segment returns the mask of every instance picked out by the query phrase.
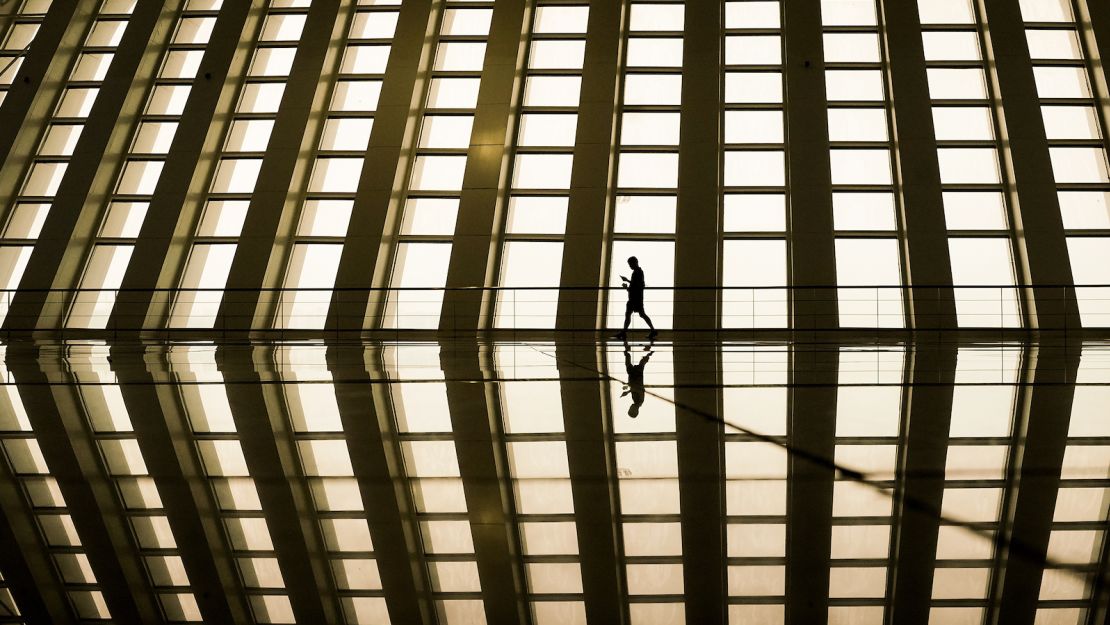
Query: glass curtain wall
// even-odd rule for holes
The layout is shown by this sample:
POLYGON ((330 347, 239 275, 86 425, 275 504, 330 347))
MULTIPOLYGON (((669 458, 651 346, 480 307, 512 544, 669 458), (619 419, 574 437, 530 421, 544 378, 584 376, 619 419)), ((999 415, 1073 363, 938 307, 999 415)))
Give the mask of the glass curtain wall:
POLYGON ((156 187, 216 19, 222 0, 189 0, 174 26, 174 35, 162 59, 111 197, 97 230, 95 241, 80 283, 81 290, 75 297, 66 323, 69 328, 105 328, 116 299, 115 291, 121 284, 153 193, 156 187))
POLYGON ((417 149, 405 194, 401 227, 394 252, 391 287, 402 290, 389 292, 383 326, 393 328, 435 328, 439 326, 443 297, 447 276, 471 138, 494 3, 441 0, 438 4, 441 14, 433 64, 421 120, 417 149))
POLYGON ((6 465, 3 470, 14 479, 26 502, 37 526, 42 545, 54 564, 56 578, 68 598, 74 618, 89 621, 108 621, 112 617, 63 496, 58 481, 47 464, 36 433, 17 387, 6 365, 7 347, 0 347, 0 377, 3 383, 0 387, 0 445, 6 465))
POLYGON ((646 277, 645 305, 657 328, 671 328, 673 314, 674 256, 678 174, 678 154, 682 84, 684 3, 633 1, 627 5, 620 106, 616 183, 610 256, 607 327, 621 327, 627 298, 620 288, 622 275, 631 278, 627 258, 637 256, 646 277))
POLYGON ((325 118, 292 239, 291 251, 275 322, 276 327, 319 329, 325 324, 344 242, 364 164, 363 160, 373 127, 375 112, 398 18, 400 0, 383 1, 357 0, 338 68, 321 79, 329 82, 330 96, 325 100, 327 109, 321 113, 325 118))
POLYGON ((722 326, 728 328, 780 328, 789 326, 789 292, 783 287, 787 284, 786 195, 782 20, 782 5, 778 0, 730 0, 725 3, 725 33, 723 170, 724 174, 723 215, 723 261, 722 326))
POLYGON ((1013 451, 1018 444, 1015 440, 1015 415, 1021 409, 1018 383, 1022 372, 1022 352, 1020 346, 962 347, 958 348, 949 437, 944 473, 944 486, 933 583, 930 621, 940 623, 983 622, 991 603, 996 553, 994 541, 1006 512, 1008 477, 1013 470, 1013 451))
POLYGON ((316 517, 322 536, 347 625, 388 625, 389 619, 361 490, 355 475, 333 383, 326 359, 326 347, 301 345, 277 350, 275 356, 282 383, 280 387, 292 437, 297 450, 300 473, 309 485, 316 517))
POLYGON ((894 185, 889 107, 890 97, 885 75, 886 54, 881 42, 877 3, 871 0, 822 0, 823 39, 826 69, 834 231, 839 321, 840 327, 905 327, 902 285, 900 227, 894 185))
POLYGON ((220 149, 209 157, 216 163, 205 197, 203 209, 178 286, 182 291, 178 292, 170 314, 169 326, 185 328, 211 328, 215 323, 243 225, 304 25, 311 0, 270 0, 257 40, 250 34, 251 61, 240 85, 236 107, 228 116, 227 130, 220 149))
POLYGON ((438 343, 414 343, 387 347, 382 351, 384 369, 391 380, 389 393, 406 475, 421 532, 423 554, 427 561, 433 601, 440 622, 444 625, 466 625, 486 623, 486 617, 473 537, 455 444, 453 426, 438 343))
POLYGON ((213 495, 229 548, 256 623, 294 623, 295 619, 275 550, 270 530, 265 518, 258 490, 248 467, 228 398, 228 390, 217 366, 214 346, 175 346, 167 356, 191 430, 197 454, 213 495))
MULTIPOLYGON (((517 134, 499 281, 502 287, 559 287, 573 161, 589 6, 542 3, 534 11, 517 134)), ((557 290, 505 290, 498 294, 495 325, 504 328, 554 328, 559 294, 557 290)))
MULTIPOLYGON (((60 99, 44 124, 41 138, 23 176, 14 200, 8 211, 3 233, 4 245, 0 246, 0 289, 13 290, 18 286, 86 122, 128 23, 135 0, 103 0, 99 5, 94 19, 66 79, 60 99)), ((9 295, 0 302, 0 322, 7 315, 9 295)), ((29 3, 34 8, 41 3, 29 3)))
POLYGON ((1106 120, 1098 105, 1089 72, 1093 70, 1089 54, 1082 42, 1071 0, 1021 0, 1020 5, 1045 127, 1067 243, 1082 323, 1086 327, 1110 327, 1110 289, 1084 285, 1110 285, 1110 182, 1105 145, 1106 120))
POLYGON ((535 345, 520 347, 506 345, 495 348, 496 365, 502 380, 513 380, 498 384, 501 417, 529 603, 533 625, 587 625, 573 496, 558 370, 554 358, 537 350, 554 351, 554 345, 535 345))
POLYGON ((1053 625, 1080 625, 1087 622, 1092 596, 1099 584, 1096 577, 1106 564, 1106 532, 1110 505, 1110 422, 1105 417, 1105 406, 1110 397, 1109 361, 1104 351, 1089 347, 1083 349, 1077 374, 1066 442, 1048 546, 1046 567, 1043 572, 1035 622, 1053 625))
MULTIPOLYGON (((85 418, 101 456, 104 473, 115 486, 121 508, 132 530, 136 547, 142 558, 151 585, 158 599, 166 622, 198 622, 203 620, 169 520, 164 512, 160 492, 148 470, 115 374, 112 370, 107 348, 100 344, 71 351, 68 360, 85 418)), ((158 413, 148 416, 160 419, 158 413)))
POLYGON ((609 383, 610 426, 608 430, 615 467, 619 505, 618 529, 622 537, 621 544, 630 623, 683 623, 685 616, 682 536, 676 429, 676 412, 673 403, 674 376, 669 353, 644 354, 611 349, 605 354, 607 371, 622 379, 629 366, 648 365, 642 358, 651 357, 651 367, 645 367, 644 381, 648 395, 636 413, 632 410, 620 382, 612 379, 609 383), (670 401, 653 397, 656 393, 670 401))
POLYGON ((16 0, 19 8, 12 11, 5 24, 0 24, 0 106, 4 101, 8 91, 22 65, 26 52, 33 41, 51 4, 51 0, 16 0))
POLYGON ((959 327, 1022 327, 1022 318, 1016 289, 1007 287, 1017 283, 1005 180, 1000 165, 997 122, 993 107, 998 97, 988 84, 983 59, 982 25, 970 0, 918 0, 928 80, 937 142, 944 210, 955 292, 957 319, 959 327))
POLYGON ((724 431, 725 481, 724 485, 727 567, 728 614, 730 623, 782 623, 785 616, 786 556, 788 469, 787 434, 791 350, 787 345, 762 345, 737 344, 725 346, 722 352, 723 414, 728 425, 724 431))

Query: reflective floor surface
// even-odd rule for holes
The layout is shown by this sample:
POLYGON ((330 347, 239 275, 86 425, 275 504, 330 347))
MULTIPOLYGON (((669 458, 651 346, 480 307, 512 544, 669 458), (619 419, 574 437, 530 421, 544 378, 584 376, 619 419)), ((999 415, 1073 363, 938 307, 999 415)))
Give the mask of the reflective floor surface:
POLYGON ((737 624, 1103 625, 1107 623, 1110 484, 1110 343, 962 342, 923 343, 519 342, 468 341, 263 344, 12 343, 4 347, 0 394, 0 575, 0 623, 149 622, 588 625, 737 624))

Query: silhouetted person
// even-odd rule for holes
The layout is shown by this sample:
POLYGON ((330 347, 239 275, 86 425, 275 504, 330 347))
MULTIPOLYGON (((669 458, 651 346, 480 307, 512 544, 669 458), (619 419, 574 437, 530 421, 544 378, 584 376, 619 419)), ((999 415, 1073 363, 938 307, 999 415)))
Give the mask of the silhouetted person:
POLYGON ((636 418, 645 399, 644 370, 653 352, 650 351, 652 344, 645 347, 646 352, 637 365, 633 365, 630 347, 626 340, 624 347, 624 357, 628 381, 621 398, 631 394, 632 403, 628 411, 629 417, 636 418))
POLYGON ((617 336, 625 339, 631 320, 631 316, 634 311, 645 321, 651 330, 649 336, 654 337, 657 333, 651 320, 644 311, 644 299, 645 282, 643 270, 641 269, 637 258, 633 256, 629 258, 627 262, 632 269, 631 280, 621 274, 622 286, 628 293, 623 329, 617 336))

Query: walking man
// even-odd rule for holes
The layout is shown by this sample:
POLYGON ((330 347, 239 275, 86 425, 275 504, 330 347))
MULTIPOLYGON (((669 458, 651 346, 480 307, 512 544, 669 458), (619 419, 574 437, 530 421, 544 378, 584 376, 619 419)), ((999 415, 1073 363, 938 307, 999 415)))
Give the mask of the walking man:
POLYGON ((658 334, 651 320, 645 312, 644 307, 644 296, 645 284, 644 273, 640 266, 637 258, 633 256, 629 258, 627 262, 632 270, 631 279, 622 275, 620 277, 622 281, 622 288, 626 289, 628 293, 623 329, 617 336, 622 339, 626 338, 632 315, 635 311, 646 322, 650 329, 649 337, 653 338, 658 334))

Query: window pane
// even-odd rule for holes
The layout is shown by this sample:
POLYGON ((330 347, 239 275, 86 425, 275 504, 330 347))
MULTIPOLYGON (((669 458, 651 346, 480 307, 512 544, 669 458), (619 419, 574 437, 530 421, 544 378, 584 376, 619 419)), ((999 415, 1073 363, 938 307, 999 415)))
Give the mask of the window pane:
POLYGON ((523 114, 520 118, 520 126, 518 140, 518 146, 548 146, 569 147, 574 145, 577 125, 577 114, 523 114))
POLYGON ((722 326, 733 328, 786 327, 788 319, 788 301, 786 289, 740 289, 728 287, 753 287, 786 286, 787 276, 786 242, 781 240, 725 240, 724 245, 722 284, 725 288, 722 295, 722 326))
POLYGON ((781 73, 771 72, 748 73, 744 72, 726 72, 725 77, 725 103, 733 104, 783 103, 783 82, 781 73))
POLYGON ((580 40, 561 41, 555 40, 539 40, 532 43, 528 64, 530 69, 579 69, 583 66, 585 46, 585 42, 580 40))
POLYGON ((680 115, 676 113, 624 113, 621 122, 621 145, 678 145, 679 137, 680 115))
POLYGON ((568 154, 517 154, 513 178, 513 187, 519 189, 569 189, 573 162, 573 156, 568 154))
POLYGON ((1108 175, 1105 151, 1101 148, 1077 147, 1050 147, 1050 152, 1053 169, 1057 183, 1103 183, 1110 182, 1108 175))
POLYGON ((726 194, 723 199, 724 227, 725 232, 785 232, 786 203, 784 195, 774 194, 726 194))
POLYGON ((936 137, 938 141, 953 140, 981 140, 988 141, 994 139, 993 121, 990 109, 983 107, 934 107, 932 111, 936 137))
POLYGON ((782 151, 726 151, 724 158, 724 186, 754 186, 761 187, 785 185, 785 157, 782 151))
POLYGON ((413 190, 458 190, 462 188, 463 175, 466 164, 466 156, 417 156, 413 169, 412 186, 413 190))
POLYGON ((620 195, 616 197, 614 231, 618 233, 675 233, 675 226, 677 203, 677 198, 673 196, 636 196, 620 195))
POLYGON ((626 67, 682 67, 682 39, 660 39, 630 38, 627 43, 626 56, 626 67))
POLYGON ((997 149, 992 148, 944 148, 938 150, 941 178, 943 184, 996 184, 1001 183, 997 149))
POLYGON ((784 130, 783 113, 779 111, 726 111, 724 118, 725 143, 772 143, 781 144, 784 140, 784 130))
POLYGON ((892 184, 890 158, 890 151, 883 149, 832 149, 830 153, 832 169, 832 181, 834 185, 870 184, 881 185, 887 185, 892 184))
POLYGON ((451 148, 464 149, 469 147, 473 121, 473 116, 425 115, 423 121, 419 145, 423 148, 451 148))
POLYGON ((618 179, 617 186, 621 188, 677 188, 678 154, 625 153, 620 155, 618 166, 618 179))
POLYGON ((507 231, 514 234, 561 234, 565 232, 568 198, 564 197, 547 197, 515 196, 510 198, 507 231))
POLYGON ((579 101, 579 92, 581 84, 581 76, 531 76, 526 79, 524 106, 577 106, 579 101))
POLYGON ((882 73, 877 70, 831 70, 826 72, 826 86, 827 96, 830 101, 880 101, 884 99, 884 89, 882 73))
MULTIPOLYGON (((559 242, 525 242, 514 241, 506 243, 502 265, 501 286, 506 287, 558 287, 562 264, 563 244, 559 242)), ((555 324, 555 314, 558 303, 558 290, 542 290, 501 291, 498 296, 497 326, 504 328, 553 328, 555 324)))
POLYGON ((624 95, 624 104, 629 105, 677 105, 681 104, 681 75, 669 74, 629 74, 625 76, 624 95))

